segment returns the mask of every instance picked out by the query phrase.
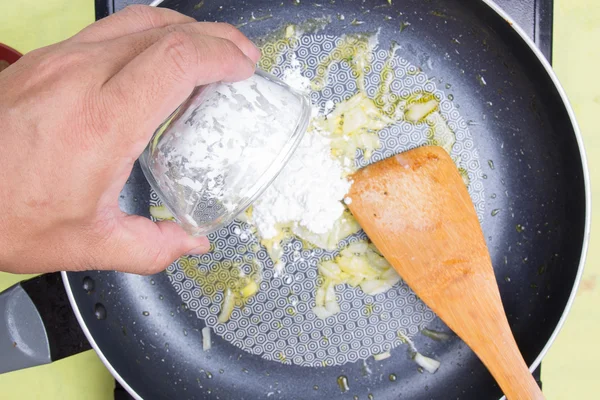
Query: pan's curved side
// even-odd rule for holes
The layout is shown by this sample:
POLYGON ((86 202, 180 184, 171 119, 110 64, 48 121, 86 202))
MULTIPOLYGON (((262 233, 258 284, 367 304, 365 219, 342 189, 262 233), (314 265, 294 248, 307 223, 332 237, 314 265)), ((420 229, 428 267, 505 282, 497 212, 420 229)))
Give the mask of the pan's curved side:
POLYGON ((506 21, 528 46, 533 54, 536 56, 550 78, 562 100, 567 112, 574 131, 581 159, 581 167, 583 172, 583 176, 585 193, 585 220, 581 256, 575 281, 565 308, 553 333, 540 353, 530 366, 530 370, 533 371, 537 368, 553 343, 560 331, 564 323, 571 308, 581 280, 587 255, 591 226, 591 186, 587 160, 583 140, 580 129, 576 120, 574 111, 569 101, 565 91, 552 67, 538 48, 533 41, 517 23, 503 10, 494 2, 490 0, 483 0, 487 5, 506 21))
POLYGON ((90 344, 102 362, 104 364, 111 374, 132 397, 137 400, 143 400, 142 398, 127 382, 112 365, 110 361, 106 357, 90 331, 82 315, 74 296, 73 292, 67 272, 63 271, 62 270, 61 275, 69 301, 70 301, 73 311, 82 329, 90 344))

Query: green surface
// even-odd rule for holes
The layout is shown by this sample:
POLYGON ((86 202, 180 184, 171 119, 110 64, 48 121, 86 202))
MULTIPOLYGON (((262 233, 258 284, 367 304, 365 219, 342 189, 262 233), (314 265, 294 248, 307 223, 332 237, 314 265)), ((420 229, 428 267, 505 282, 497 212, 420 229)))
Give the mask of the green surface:
MULTIPOLYGON (((600 134, 596 117, 600 114, 600 82, 594 73, 600 57, 598 46, 600 42, 600 8, 596 0, 555 0, 555 31, 554 66, 572 102, 582 130, 590 164, 592 183, 600 181, 600 134)), ((600 266, 600 236, 592 235, 589 255, 583 281, 571 313, 564 328, 543 363, 542 379, 548 400, 595 399, 600 388, 595 365, 600 357, 600 350, 596 344, 596 338, 600 337, 600 292, 596 287, 600 266)), ((0 399, 87 399, 112 399, 113 380, 92 351, 46 366, 0 375, 0 399)), ((22 52, 59 41, 75 33, 94 19, 93 2, 89 0, 21 0, 9 2, 4 1, 0 9, 0 40, 22 52)), ((0 273, 0 291, 23 277, 0 273)), ((594 189, 593 196, 595 202, 600 202, 600 193, 594 189)), ((599 185, 591 185, 596 190, 599 185)))

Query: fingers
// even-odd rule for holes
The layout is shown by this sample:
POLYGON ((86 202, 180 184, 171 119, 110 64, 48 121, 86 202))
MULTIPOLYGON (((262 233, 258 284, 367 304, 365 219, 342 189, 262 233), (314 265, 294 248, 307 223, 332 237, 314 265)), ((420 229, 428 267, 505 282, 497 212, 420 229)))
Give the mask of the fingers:
POLYGON ((190 236, 174 222, 166 221, 155 223, 146 218, 138 216, 126 216, 121 219, 118 227, 100 250, 104 254, 95 258, 100 262, 99 268, 142 274, 152 274, 162 271, 178 258, 186 254, 201 254, 207 252, 210 246, 206 237, 196 238, 190 236))
POLYGON ((232 42, 226 39, 190 33, 172 32, 164 37, 137 56, 107 82, 103 85, 102 94, 115 110, 127 110, 127 112, 116 114, 118 130, 116 140, 122 144, 126 132, 128 141, 135 142, 130 156, 137 157, 146 145, 156 127, 168 117, 177 106, 183 102, 195 87, 219 81, 237 81, 246 79, 254 73, 255 63, 249 58, 232 42))
POLYGON ((242 33, 230 24, 223 23, 201 22, 171 25, 158 29, 153 29, 138 33, 124 36, 110 41, 110 51, 106 52, 111 61, 108 65, 107 80, 122 69, 125 65, 152 45, 171 33, 178 32, 210 36, 225 39, 233 43, 249 58, 255 63, 257 63, 261 54, 259 49, 242 33))
POLYGON ((89 42, 97 42, 109 40, 135 33, 176 24, 183 24, 195 22, 195 19, 166 8, 160 8, 141 5, 132 5, 112 15, 102 19, 90 25, 73 37, 72 41, 89 42))

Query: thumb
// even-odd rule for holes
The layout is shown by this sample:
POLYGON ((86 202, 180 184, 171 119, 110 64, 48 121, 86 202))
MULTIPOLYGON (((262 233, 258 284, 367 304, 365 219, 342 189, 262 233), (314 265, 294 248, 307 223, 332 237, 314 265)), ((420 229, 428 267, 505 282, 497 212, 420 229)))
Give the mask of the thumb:
POLYGON ((98 258, 108 258, 106 268, 115 270, 140 274, 154 274, 167 268, 173 261, 186 254, 201 254, 209 251, 210 246, 207 237, 191 237, 176 223, 169 221, 163 221, 156 223, 144 217, 131 215, 127 215, 119 219, 119 223, 106 243, 109 250, 106 255, 98 258))

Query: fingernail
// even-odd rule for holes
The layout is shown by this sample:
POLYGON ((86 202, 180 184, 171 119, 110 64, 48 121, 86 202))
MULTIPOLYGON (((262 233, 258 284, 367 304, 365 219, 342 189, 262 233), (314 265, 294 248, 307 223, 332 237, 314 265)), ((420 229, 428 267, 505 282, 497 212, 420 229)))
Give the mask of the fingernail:
POLYGON ((201 243, 187 252, 188 255, 197 255, 207 253, 210 249, 210 244, 208 240, 209 239, 203 238, 202 239, 201 243))

